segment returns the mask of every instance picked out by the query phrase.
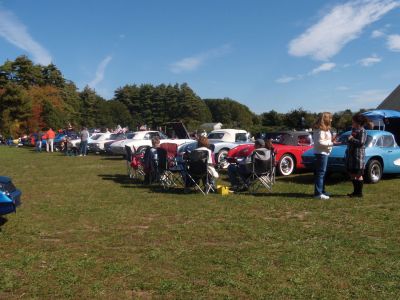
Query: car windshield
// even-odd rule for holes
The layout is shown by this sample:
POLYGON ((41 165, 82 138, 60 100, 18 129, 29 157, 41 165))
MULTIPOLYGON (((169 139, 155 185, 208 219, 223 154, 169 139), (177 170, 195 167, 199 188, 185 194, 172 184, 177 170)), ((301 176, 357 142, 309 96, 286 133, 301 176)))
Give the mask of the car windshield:
POLYGON ((245 142, 248 140, 248 136, 247 133, 237 133, 235 139, 236 142, 245 142))
POLYGON ((275 141, 273 140, 274 143, 286 145, 290 145, 292 142, 292 138, 290 134, 284 133, 276 137, 275 141))
POLYGON ((128 139, 134 139, 136 135, 135 133, 128 133, 126 137, 128 139))
MULTIPOLYGON (((346 145, 348 140, 348 138, 350 134, 348 133, 344 134, 342 134, 338 137, 336 141, 337 141, 339 145, 346 145)), ((373 137, 369 135, 367 135, 366 146, 367 147, 371 146, 371 143, 373 139, 373 137)))
POLYGON ((119 134, 111 134, 109 138, 109 140, 114 140, 119 138, 123 135, 119 134))
POLYGON ((101 134, 97 134, 95 135, 90 139, 94 140, 98 140, 102 135, 101 134))
POLYGON ((209 133, 208 135, 208 139, 222 139, 224 135, 224 133, 209 133))

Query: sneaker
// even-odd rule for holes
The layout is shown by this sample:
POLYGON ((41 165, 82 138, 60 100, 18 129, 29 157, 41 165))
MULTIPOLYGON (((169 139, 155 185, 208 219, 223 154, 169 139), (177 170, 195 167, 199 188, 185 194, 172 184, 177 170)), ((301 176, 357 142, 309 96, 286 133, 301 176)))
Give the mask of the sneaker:
POLYGON ((322 194, 320 195, 315 195, 314 198, 322 200, 328 200, 331 198, 329 196, 322 194))
POLYGON ((82 154, 78 155, 81 156, 82 156, 82 154))

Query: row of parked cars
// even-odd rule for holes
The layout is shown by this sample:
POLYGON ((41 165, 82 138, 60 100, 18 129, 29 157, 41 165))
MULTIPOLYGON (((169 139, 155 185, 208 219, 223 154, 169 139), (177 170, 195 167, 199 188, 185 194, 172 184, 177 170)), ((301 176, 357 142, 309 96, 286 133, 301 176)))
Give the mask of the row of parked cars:
MULTIPOLYGON (((178 145, 178 154, 190 151, 197 147, 197 142, 191 138, 181 122, 169 123, 169 130, 164 131, 171 133, 169 137, 160 131, 142 131, 123 133, 95 133, 91 134, 88 144, 89 151, 114 155, 125 155, 125 146, 129 146, 134 152, 144 152, 147 147, 151 146, 151 139, 156 136, 160 138, 161 143, 173 143, 178 145)), ((263 138, 272 140, 276 154, 276 168, 279 175, 286 176, 303 169, 311 170, 313 166, 313 143, 312 132, 306 131, 283 131, 265 134, 263 138)), ((366 157, 367 161, 366 176, 368 182, 378 182, 385 173, 400 173, 400 150, 392 133, 381 130, 368 130, 368 138, 366 148, 366 157)), ((254 142, 250 139, 250 135, 246 130, 232 129, 219 129, 209 133, 208 138, 213 150, 216 164, 221 168, 225 168, 238 158, 248 156, 254 149, 254 142)), ((345 158, 346 140, 350 132, 345 132, 337 138, 344 143, 334 146, 328 161, 328 173, 345 172, 345 158)), ((72 145, 79 148, 80 140, 76 133, 70 131, 69 135, 72 145)), ((55 140, 55 147, 58 148, 65 134, 58 134, 55 140)))

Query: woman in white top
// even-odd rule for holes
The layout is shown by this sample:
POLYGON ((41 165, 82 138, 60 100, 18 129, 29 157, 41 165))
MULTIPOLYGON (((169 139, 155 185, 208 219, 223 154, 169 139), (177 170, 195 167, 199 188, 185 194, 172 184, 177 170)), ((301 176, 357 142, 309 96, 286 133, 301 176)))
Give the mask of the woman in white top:
POLYGON ((326 171, 327 167, 328 157, 332 149, 333 143, 333 138, 330 130, 331 128, 332 114, 328 112, 325 112, 320 114, 316 122, 313 127, 314 151, 315 158, 314 161, 314 174, 315 178, 314 193, 314 197, 320 199, 326 200, 330 198, 325 191, 325 179, 326 171))

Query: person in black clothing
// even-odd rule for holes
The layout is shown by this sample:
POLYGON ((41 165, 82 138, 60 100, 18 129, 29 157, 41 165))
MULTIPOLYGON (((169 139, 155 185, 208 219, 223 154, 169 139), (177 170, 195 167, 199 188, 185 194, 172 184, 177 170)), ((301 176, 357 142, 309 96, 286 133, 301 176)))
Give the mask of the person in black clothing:
POLYGON ((349 137, 348 137, 346 153, 346 168, 349 174, 353 184, 353 192, 348 194, 349 197, 363 197, 363 175, 365 167, 365 144, 367 139, 367 135, 366 131, 364 127, 369 124, 368 118, 361 114, 355 114, 352 119, 352 131, 349 137))

